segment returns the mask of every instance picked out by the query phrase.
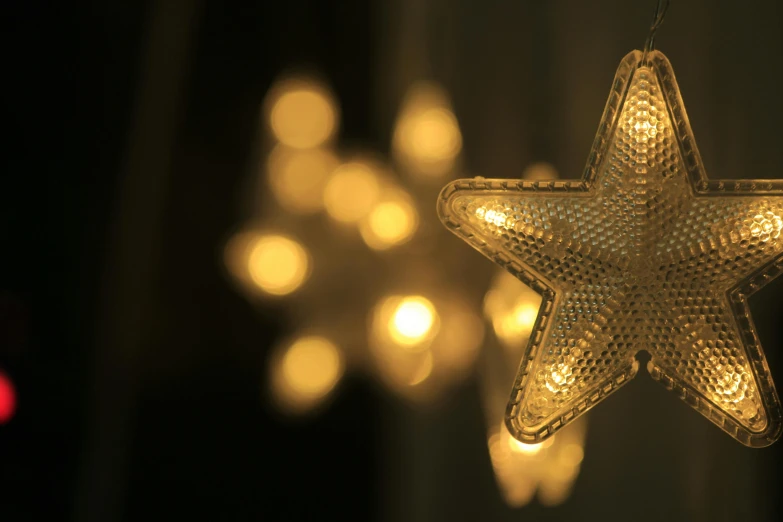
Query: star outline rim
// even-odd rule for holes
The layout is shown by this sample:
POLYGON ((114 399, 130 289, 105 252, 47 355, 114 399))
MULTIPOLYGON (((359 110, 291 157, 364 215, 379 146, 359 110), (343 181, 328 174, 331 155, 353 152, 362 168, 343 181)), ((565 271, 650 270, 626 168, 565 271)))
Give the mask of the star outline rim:
MULTIPOLYGON (((531 267, 517 261, 502 248, 495 248, 451 219, 449 208, 455 196, 466 191, 480 192, 484 196, 505 195, 516 192, 531 195, 538 192, 552 196, 565 195, 588 198, 595 194, 598 171, 611 145, 611 137, 614 132, 636 68, 644 65, 654 70, 667 106, 692 198, 728 196, 783 196, 783 179, 711 180, 707 177, 678 85, 669 60, 659 51, 651 51, 642 64, 642 51, 634 50, 625 56, 618 67, 581 179, 537 181, 475 178, 454 180, 443 188, 438 196, 437 212, 441 221, 453 233, 542 296, 542 301, 530 338, 521 358, 506 410, 505 423, 512 436, 525 443, 539 443, 594 407, 636 376, 640 364, 636 352, 629 364, 620 368, 598 383, 593 391, 563 414, 530 429, 518 421, 519 408, 530 371, 561 298, 548 281, 531 267)), ((762 404, 766 408, 767 422, 763 429, 755 433, 715 406, 689 383, 682 384, 651 360, 646 364, 650 376, 739 442, 750 447, 765 447, 778 440, 783 432, 783 415, 779 398, 750 312, 748 298, 783 273, 783 253, 759 266, 723 293, 730 310, 729 314, 747 354, 750 368, 758 385, 762 404)))

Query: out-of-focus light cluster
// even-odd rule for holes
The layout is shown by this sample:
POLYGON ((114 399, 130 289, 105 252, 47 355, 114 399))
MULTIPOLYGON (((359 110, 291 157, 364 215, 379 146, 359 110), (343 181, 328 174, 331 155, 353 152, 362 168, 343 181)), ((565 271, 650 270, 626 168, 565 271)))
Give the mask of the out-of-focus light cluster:
POLYGON ((387 297, 381 300, 370 313, 370 348, 379 375, 390 387, 406 397, 416 400, 427 400, 446 386, 465 376, 472 367, 478 353, 484 334, 482 322, 467 304, 458 299, 441 299, 432 301, 426 297, 417 295, 387 297))
POLYGON ((378 166, 367 160, 349 160, 338 166, 332 173, 327 183, 324 194, 325 209, 331 218, 340 223, 355 224, 370 213, 379 197, 381 190, 378 166))
MULTIPOLYGON (((484 311, 485 315, 492 325, 494 332, 498 339, 505 348, 517 354, 519 347, 525 345, 535 323, 541 303, 541 296, 506 271, 499 271, 493 280, 492 284, 484 299, 484 311)), ((517 364, 518 360, 511 364, 517 364)))
POLYGON ((462 137, 456 117, 452 111, 448 95, 442 88, 432 82, 421 82, 413 85, 409 90, 405 98, 396 124, 392 146, 396 160, 414 173, 434 178, 440 178, 452 172, 462 147, 462 137))
POLYGON ((544 506, 554 506, 563 503, 569 496, 583 460, 586 423, 583 416, 579 422, 575 422, 542 443, 526 444, 517 440, 510 435, 503 423, 489 433, 488 442, 491 461, 498 484, 505 500, 511 507, 520 507, 526 505, 537 495, 538 501, 544 506))
POLYGON ((288 148, 281 144, 276 147, 270 154, 267 167, 268 171, 269 186, 281 207, 290 212, 300 214, 310 214, 320 211, 324 204, 324 190, 331 175, 338 164, 338 160, 334 152, 326 148, 298 149, 288 148))
POLYGON ((270 372, 270 380, 273 397, 278 406, 289 412, 300 413, 310 410, 323 402, 329 395, 342 377, 344 370, 343 356, 339 348, 329 339, 319 336, 303 336, 278 347, 271 357, 270 372))
POLYGON ((0 424, 8 423, 14 416, 16 409, 16 392, 12 381, 6 374, 0 371, 0 424))
POLYGON ((410 239, 418 226, 418 214, 412 198, 405 191, 395 190, 385 190, 381 194, 376 203, 360 224, 361 235, 366 245, 375 250, 385 250, 404 243, 410 239))
POLYGON ((405 267, 407 256, 388 263, 377 259, 416 240, 420 224, 420 204, 430 205, 432 196, 416 184, 452 171, 461 148, 461 134, 444 90, 432 83, 414 84, 401 110, 394 134, 395 159, 409 176, 397 176, 394 168, 374 152, 346 154, 336 148, 340 109, 328 86, 302 75, 277 82, 266 95, 264 117, 271 142, 262 154, 263 173, 256 194, 270 194, 273 199, 258 200, 268 211, 237 232, 225 245, 225 263, 234 280, 251 297, 283 298, 294 309, 308 309, 308 313, 300 313, 300 332, 316 331, 328 339, 342 363, 338 372, 328 372, 330 385, 309 395, 295 375, 316 375, 304 363, 316 357, 301 358, 296 343, 277 348, 270 365, 272 389, 276 404, 286 412, 298 414, 312 409, 335 388, 346 367, 365 366, 392 390, 411 400, 429 400, 468 374, 473 365, 483 337, 483 321, 462 296, 449 294, 409 282, 410 275, 420 274, 422 266, 405 267), (324 281, 349 260, 362 272, 351 273, 348 277, 369 277, 366 266, 385 271, 372 277, 372 285, 324 281), (347 327, 367 329, 362 341, 336 330, 347 327), (358 238, 358 247, 346 238, 358 238), (289 368, 287 361, 299 361, 289 368))

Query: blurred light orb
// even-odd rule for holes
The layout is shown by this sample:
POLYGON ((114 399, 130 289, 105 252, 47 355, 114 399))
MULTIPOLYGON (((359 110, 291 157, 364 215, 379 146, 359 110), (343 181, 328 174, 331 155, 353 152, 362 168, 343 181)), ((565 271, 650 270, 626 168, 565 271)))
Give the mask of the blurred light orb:
POLYGON ((405 296, 395 295, 380 300, 370 313, 370 329, 368 342, 379 373, 379 377, 395 390, 412 399, 424 399, 428 397, 429 387, 422 388, 423 382, 429 386, 435 373, 439 368, 435 353, 429 348, 437 331, 439 318, 434 305, 426 298, 416 295, 405 296))
POLYGON ((10 421, 14 415, 16 410, 16 393, 13 383, 9 377, 0 371, 0 424, 4 424, 10 421))
POLYGON ((413 373, 408 383, 409 386, 416 386, 429 378, 432 373, 434 366, 434 358, 432 352, 428 350, 413 373))
POLYGON ((398 117, 394 133, 392 147, 397 159, 407 167, 416 173, 431 177, 439 177, 448 173, 453 168, 456 158, 462 149, 462 138, 457 119, 451 109, 448 95, 440 86, 427 82, 415 83, 409 90, 398 117))
POLYGON ((509 436, 508 442, 509 446, 513 452, 520 453, 528 455, 532 455, 538 453, 542 448, 542 443, 529 444, 519 441, 514 438, 509 436))
POLYGON ((541 181, 558 179, 559 175, 556 169, 552 164, 545 162, 537 162, 529 165, 524 169, 522 176, 523 180, 537 181, 541 181))
POLYGON ((402 299, 396 307, 389 323, 389 332, 392 338, 399 344, 406 347, 415 347, 428 338, 432 331, 437 317, 437 313, 432 303, 427 299, 421 296, 409 296, 402 299))
POLYGON ((280 406, 292 413, 301 413, 312 408, 323 400, 334 388, 340 380, 344 372, 344 361, 339 349, 332 341, 320 336, 303 336, 295 340, 283 349, 282 354, 272 368, 272 385, 275 398, 280 406))
POLYGON ((324 194, 324 206, 328 214, 335 220, 342 223, 353 223, 357 222, 369 214, 380 194, 380 185, 375 168, 370 163, 362 161, 351 161, 338 166, 333 172, 325 187, 324 194))
POLYGON ((416 209, 407 193, 396 189, 383 191, 379 201, 365 218, 360 225, 360 231, 365 244, 375 250, 384 250, 407 242, 413 235, 418 226, 418 215, 416 209))
POLYGON ((271 152, 267 165, 267 169, 269 184, 273 194, 282 207, 291 212, 301 214, 312 214, 322 209, 324 190, 329 177, 338 164, 337 158, 331 151, 319 148, 307 149, 294 149, 279 145, 271 152))
POLYGON ((302 78, 285 80, 274 86, 270 91, 268 103, 270 107, 269 118, 271 129, 276 139, 286 146, 297 148, 315 148, 327 142, 335 133, 339 118, 337 104, 328 89, 322 84, 313 79, 302 78))
POLYGON ((491 323, 496 335, 506 349, 522 349, 524 341, 529 338, 537 318, 541 302, 541 296, 506 271, 500 271, 493 280, 484 300, 484 313, 491 323))
POLYGON ((248 258, 248 271, 253 283, 265 293, 275 296, 281 296, 289 294, 298 289, 306 280, 309 275, 310 266, 308 253, 302 245, 294 239, 281 235, 262 235, 257 237, 250 247, 248 258))

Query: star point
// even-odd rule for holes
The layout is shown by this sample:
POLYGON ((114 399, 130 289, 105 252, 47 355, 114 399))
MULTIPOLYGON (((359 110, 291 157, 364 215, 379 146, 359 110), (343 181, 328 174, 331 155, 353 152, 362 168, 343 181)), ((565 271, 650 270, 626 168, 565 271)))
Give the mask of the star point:
POLYGON ((544 296, 540 312, 511 394, 506 421, 511 435, 524 442, 541 442, 635 377, 638 351, 650 353, 649 374, 728 433, 747 446, 767 446, 781 436, 781 405, 748 311, 747 297, 783 270, 783 182, 763 180, 717 181, 707 179, 671 66, 663 54, 653 50, 644 62, 640 51, 633 51, 620 63, 582 180, 537 182, 491 179, 457 180, 443 189, 438 206, 439 216, 449 229, 544 296))

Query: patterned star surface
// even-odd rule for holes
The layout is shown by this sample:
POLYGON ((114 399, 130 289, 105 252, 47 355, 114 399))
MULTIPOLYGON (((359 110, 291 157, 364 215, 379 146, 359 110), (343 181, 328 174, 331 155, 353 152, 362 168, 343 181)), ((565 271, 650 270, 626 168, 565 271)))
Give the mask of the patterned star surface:
POLYGON ((632 51, 618 68, 582 180, 537 182, 479 178, 452 182, 442 190, 438 203, 439 216, 449 229, 544 296, 536 325, 520 365, 506 414, 506 424, 513 437, 525 442, 540 442, 590 409, 635 376, 638 366, 636 354, 645 349, 652 356, 647 368, 652 376, 744 445, 759 447, 773 443, 781 434, 781 406, 747 306, 747 297, 783 271, 783 182, 766 180, 710 181, 706 176, 671 66, 663 53, 632 51))

